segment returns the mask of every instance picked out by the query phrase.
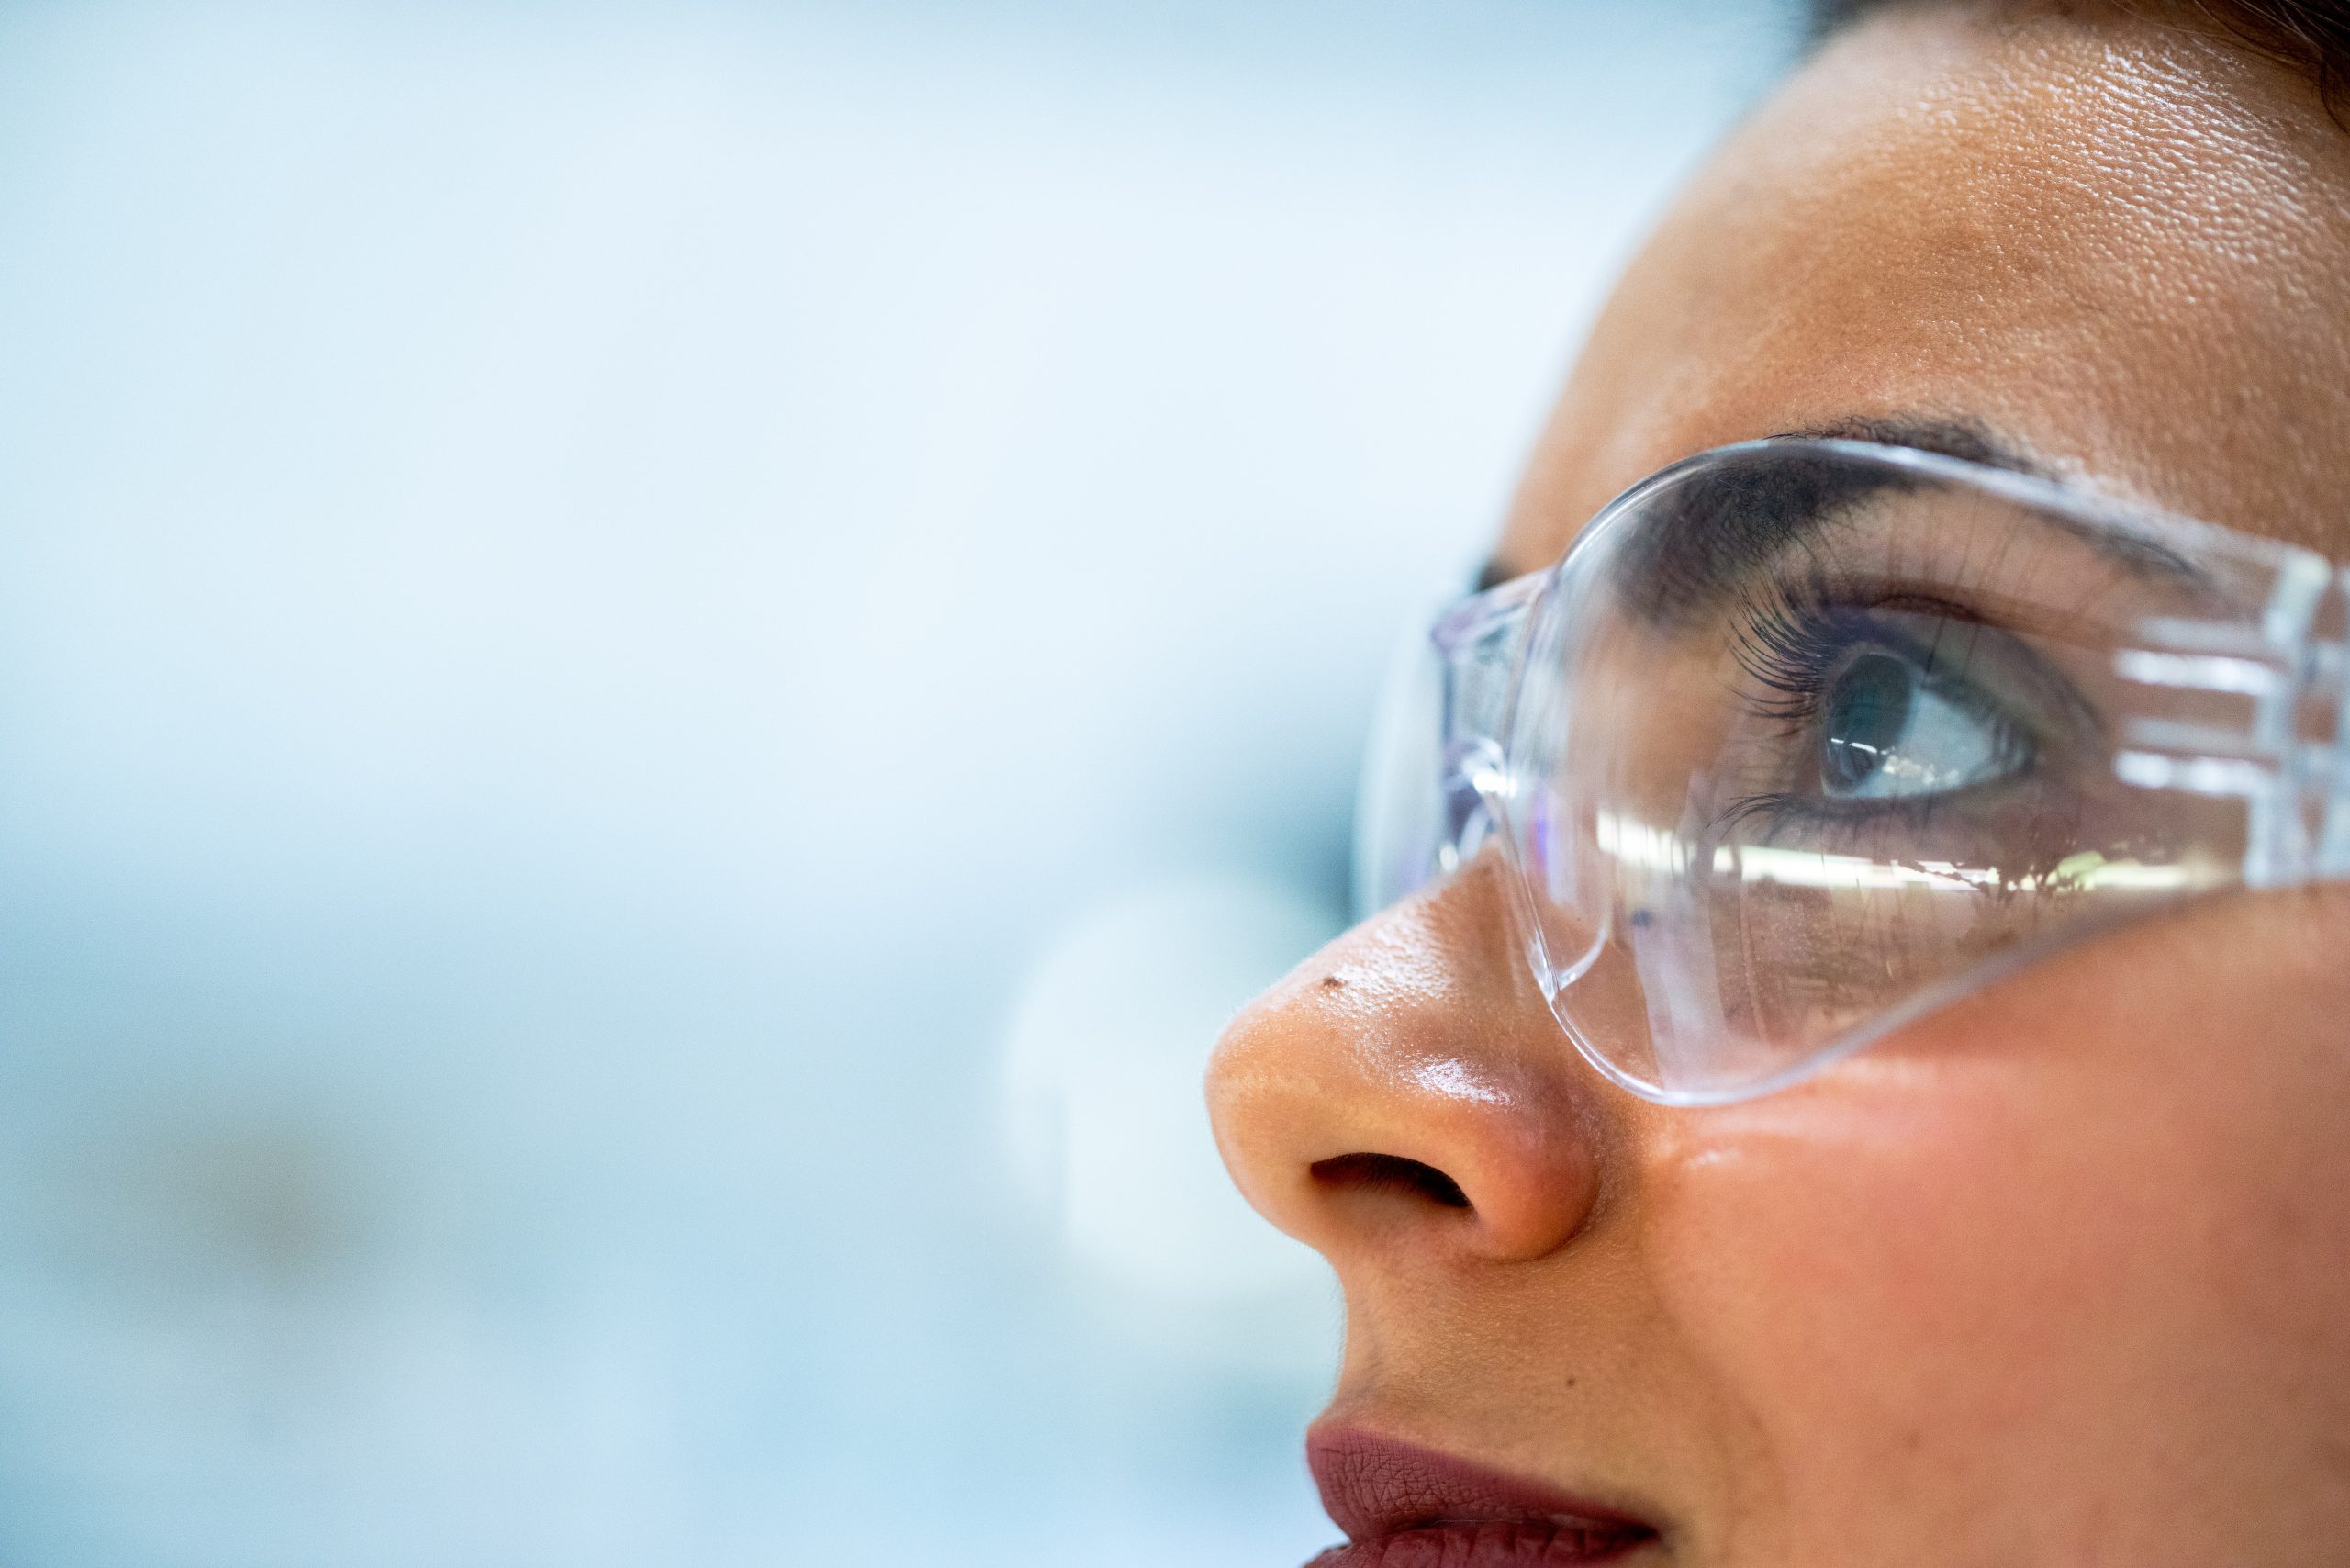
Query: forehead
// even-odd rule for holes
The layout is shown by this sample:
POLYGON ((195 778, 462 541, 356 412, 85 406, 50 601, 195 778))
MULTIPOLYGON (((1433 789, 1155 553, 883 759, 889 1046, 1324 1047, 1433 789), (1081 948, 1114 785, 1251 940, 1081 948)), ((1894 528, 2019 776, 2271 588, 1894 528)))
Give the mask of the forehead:
POLYGON ((2350 137, 2327 120, 2307 84, 2288 71, 2181 28, 2053 18, 1998 27, 1932 8, 1889 14, 1842 37, 1788 82, 1713 156, 1633 262, 1598 322, 1532 464, 1503 546, 1505 565, 1526 570, 1555 556, 1591 512, 1624 485, 1689 452, 1755 436, 1886 418, 1977 423, 2099 488, 2344 554, 2340 499, 2350 486, 2350 137))

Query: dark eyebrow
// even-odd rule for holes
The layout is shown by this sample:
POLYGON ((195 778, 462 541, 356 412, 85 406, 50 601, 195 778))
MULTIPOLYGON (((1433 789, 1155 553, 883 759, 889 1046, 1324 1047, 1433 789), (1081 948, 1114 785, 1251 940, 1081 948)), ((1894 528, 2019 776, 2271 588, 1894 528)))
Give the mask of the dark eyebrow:
MULTIPOLYGON (((1868 466, 1768 450, 1726 459, 1655 497, 1655 524, 1624 559, 1626 598, 1652 621, 1670 623, 1710 609, 1726 592, 1868 497, 1913 488, 1923 481, 1900 468, 1868 466)), ((1922 451, 2041 478, 2053 479, 2050 468, 1975 421, 1897 416, 1851 419, 1780 433, 1771 439, 1843 440, 1922 451)))
MULTIPOLYGON (((1772 556, 1865 496, 1905 486, 1898 471, 1862 469, 1830 462, 1789 463, 1782 454, 1770 459, 1729 464, 1688 480, 1659 500, 1663 511, 1651 548, 1629 565, 1642 584, 1632 597, 1656 618, 1670 619, 1707 604, 1772 556)), ((1910 416, 1855 417, 1775 433, 1768 439, 1849 440, 1922 451, 2053 481, 2053 469, 1975 420, 1910 416)), ((1476 581, 1480 593, 1518 575, 1498 556, 1487 561, 1476 581)))
POLYGON ((1883 417, 1852 417, 1818 426, 1777 432, 1772 439, 1848 440, 1922 451, 2055 482, 2059 476, 2050 465, 2031 454, 2022 443, 2003 436, 1975 420, 1897 415, 1883 417))

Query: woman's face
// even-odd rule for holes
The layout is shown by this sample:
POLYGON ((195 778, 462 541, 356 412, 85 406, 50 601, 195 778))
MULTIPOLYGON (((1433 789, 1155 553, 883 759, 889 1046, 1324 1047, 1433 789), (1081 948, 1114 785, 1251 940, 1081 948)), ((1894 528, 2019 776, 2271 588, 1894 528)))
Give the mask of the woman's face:
MULTIPOLYGON (((1209 1081, 1218 1141, 1250 1201, 1335 1264, 1349 1313, 1341 1383, 1310 1442, 1326 1497, 1371 1564, 1582 1561, 1594 1552, 1703 1564, 2195 1564, 2350 1561, 2350 899, 2342 890, 2237 895, 2129 928, 2042 961, 1789 1090, 1719 1109, 1662 1109, 1606 1084, 1575 1056, 1524 971, 1496 877, 1481 866, 1381 915, 1312 958, 1233 1025, 1209 1081), (1634 1522, 1582 1532, 1524 1521, 1561 1514, 1634 1522), (1488 1522, 1435 1536, 1393 1533, 1433 1520, 1488 1522)), ((1995 27, 1932 7, 1863 25, 1801 72, 1718 152, 1638 258, 1599 323, 1538 454, 1499 553, 1513 573, 1546 566, 1611 493, 1685 454, 1756 436, 1888 421, 1973 422, 2103 491, 2350 554, 2350 144, 2297 75, 2193 33, 2146 23, 2047 19, 1995 27)))

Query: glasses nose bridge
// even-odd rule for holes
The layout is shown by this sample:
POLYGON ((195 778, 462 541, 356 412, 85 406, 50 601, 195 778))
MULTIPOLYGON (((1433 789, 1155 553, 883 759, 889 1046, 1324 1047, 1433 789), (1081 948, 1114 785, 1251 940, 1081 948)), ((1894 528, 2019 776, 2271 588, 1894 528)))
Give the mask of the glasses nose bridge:
POLYGON ((1500 783, 1503 778, 1499 747, 1489 740, 1479 738, 1446 747, 1443 795, 1445 817, 1444 838, 1438 853, 1439 870, 1449 875, 1472 862, 1495 832, 1500 783))
POLYGON ((1442 662, 1442 762, 1443 839, 1438 850, 1438 870, 1449 874, 1470 863, 1498 829, 1508 786, 1504 736, 1532 611, 1547 577, 1538 576, 1506 584, 1465 604, 1434 628, 1430 637, 1442 662))

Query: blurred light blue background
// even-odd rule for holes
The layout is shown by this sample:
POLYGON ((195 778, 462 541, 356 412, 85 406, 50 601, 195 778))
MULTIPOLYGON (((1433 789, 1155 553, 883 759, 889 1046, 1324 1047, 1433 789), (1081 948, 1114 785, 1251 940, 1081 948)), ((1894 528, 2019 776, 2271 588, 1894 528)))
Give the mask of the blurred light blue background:
POLYGON ((1476 559, 1599 287, 1673 180, 1786 57, 1788 22, 1764 0, 1295 0, 309 5, 12 3, 0 6, 0 1563, 43 1566, 1293 1563, 1327 1540, 1297 1444, 1332 1375, 1340 1313, 1319 1265, 1255 1225, 1220 1183, 1195 1087, 1208 1042, 1233 1006, 1338 927, 1355 749, 1400 618, 1476 559))

